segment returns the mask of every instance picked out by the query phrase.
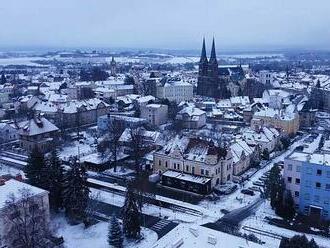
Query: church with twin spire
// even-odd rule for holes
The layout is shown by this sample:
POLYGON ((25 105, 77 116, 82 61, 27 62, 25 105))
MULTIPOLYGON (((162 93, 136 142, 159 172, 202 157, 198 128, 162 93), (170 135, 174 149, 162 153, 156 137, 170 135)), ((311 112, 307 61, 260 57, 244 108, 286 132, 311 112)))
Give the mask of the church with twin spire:
POLYGON ((199 65, 198 79, 197 88, 197 95, 205 96, 215 98, 225 98, 230 97, 230 93, 226 87, 227 83, 226 80, 220 77, 218 63, 216 55, 215 41, 213 37, 210 59, 208 60, 206 52, 205 37, 203 40, 202 51, 200 60, 199 65))

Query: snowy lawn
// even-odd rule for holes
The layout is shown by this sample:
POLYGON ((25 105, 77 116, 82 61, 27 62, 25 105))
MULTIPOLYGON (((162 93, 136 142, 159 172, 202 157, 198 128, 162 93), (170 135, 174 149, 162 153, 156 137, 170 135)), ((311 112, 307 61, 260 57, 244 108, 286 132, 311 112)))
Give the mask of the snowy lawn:
MULTIPOLYGON (((58 236, 63 236, 64 240, 64 248, 77 248, 75 247, 83 248, 91 248, 89 247, 98 248, 106 248, 110 246, 107 242, 108 226, 108 222, 101 222, 86 229, 85 229, 83 224, 73 226, 69 225, 64 217, 56 217, 53 221, 54 225, 57 230, 56 232, 58 236)), ((151 247, 156 242, 158 238, 157 234, 153 231, 146 228, 142 228, 142 235, 145 238, 138 242, 124 240, 124 247, 135 247, 133 248, 151 247)))
POLYGON ((117 166, 116 172, 114 172, 114 168, 108 169, 110 170, 105 170, 103 173, 108 175, 121 176, 129 175, 134 173, 134 171, 130 169, 123 166, 117 166))
MULTIPOLYGON (((269 201, 265 201, 256 212, 255 215, 249 217, 242 222, 242 227, 245 226, 251 227, 265 231, 280 235, 287 237, 291 237, 295 235, 303 235, 300 233, 273 225, 267 223, 264 218, 268 215, 268 217, 281 218, 275 214, 274 210, 272 210, 269 201)), ((322 247, 330 247, 330 239, 319 236, 309 234, 305 234, 309 239, 314 238, 318 245, 322 247)), ((258 238, 265 242, 266 242, 267 247, 271 247, 278 248, 280 240, 275 239, 259 234, 255 234, 258 238)), ((249 234, 250 232, 240 229, 241 232, 249 234)))

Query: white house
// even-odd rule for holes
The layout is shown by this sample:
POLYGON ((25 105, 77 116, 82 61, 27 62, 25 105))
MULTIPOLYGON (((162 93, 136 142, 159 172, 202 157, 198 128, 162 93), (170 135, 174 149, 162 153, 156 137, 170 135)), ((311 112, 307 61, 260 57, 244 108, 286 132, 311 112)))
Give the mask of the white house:
POLYGON ((166 123, 168 119, 168 107, 167 105, 157 104, 149 104, 145 106, 142 106, 141 109, 141 118, 143 118, 147 120, 150 124, 157 126, 161 125, 166 123))
POLYGON ((202 127, 205 126, 206 122, 206 112, 196 107, 192 106, 187 106, 189 107, 186 107, 180 111, 178 113, 176 117, 177 120, 181 121, 182 125, 184 128, 193 129, 197 129, 202 127))
POLYGON ((0 247, 12 247, 10 241, 9 242, 10 233, 16 231, 12 228, 16 228, 15 227, 12 221, 8 221, 7 218, 9 215, 18 214, 16 213, 11 213, 12 209, 8 207, 6 203, 10 194, 12 194, 15 196, 17 205, 20 207, 21 205, 21 211, 32 211, 32 206, 26 206, 23 208, 20 197, 21 197, 22 191, 27 190, 27 196, 32 198, 30 204, 38 204, 38 209, 43 211, 38 211, 39 216, 41 224, 45 224, 49 223, 50 216, 49 211, 49 205, 48 192, 44 190, 30 185, 13 179, 11 179, 7 181, 1 180, 0 183, 0 247))

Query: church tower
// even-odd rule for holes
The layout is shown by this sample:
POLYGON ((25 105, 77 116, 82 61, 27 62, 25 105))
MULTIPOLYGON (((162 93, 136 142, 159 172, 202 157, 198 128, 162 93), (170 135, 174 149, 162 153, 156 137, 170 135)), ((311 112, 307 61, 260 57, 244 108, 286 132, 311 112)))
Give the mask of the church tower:
POLYGON ((216 81, 218 80, 219 73, 218 70, 218 64, 216 55, 215 42, 214 37, 213 39, 211 53, 211 54, 209 62, 208 71, 208 75, 216 81))
POLYGON ((114 56, 112 56, 112 59, 110 65, 111 69, 110 67, 111 71, 111 76, 116 77, 116 61, 114 60, 114 56))
POLYGON ((201 56, 199 64, 199 76, 207 76, 208 74, 208 61, 206 53, 205 38, 203 38, 203 43, 201 56))
POLYGON ((205 38, 203 38, 203 42, 201 55, 199 63, 198 84, 197 82, 197 94, 200 95, 205 95, 205 91, 206 83, 208 75, 208 61, 207 57, 206 52, 205 38))

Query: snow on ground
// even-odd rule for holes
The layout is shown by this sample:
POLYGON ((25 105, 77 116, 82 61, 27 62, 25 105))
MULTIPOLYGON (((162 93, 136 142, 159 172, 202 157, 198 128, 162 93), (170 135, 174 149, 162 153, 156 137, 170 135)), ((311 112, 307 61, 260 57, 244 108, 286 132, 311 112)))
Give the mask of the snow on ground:
POLYGON ((305 143, 304 146, 305 146, 303 150, 303 152, 308 153, 313 153, 318 149, 322 136, 322 134, 320 134, 310 143, 305 143))
MULTIPOLYGON (((242 222, 242 227, 245 226, 252 227, 264 231, 270 232, 279 235, 287 237, 291 237, 295 235, 302 235, 301 233, 290 230, 283 228, 278 227, 267 223, 264 219, 266 216, 279 218, 274 212, 271 208, 269 201, 265 201, 259 208, 256 212, 254 216, 251 216, 242 222)), ((273 238, 258 234, 254 233, 257 237, 266 243, 267 247, 273 248, 271 247, 277 248, 279 245, 279 240, 273 238)), ((305 234, 309 239, 314 238, 319 245, 323 247, 330 247, 330 243, 329 239, 317 235, 305 234)), ((249 234, 249 232, 241 228, 241 232, 249 234)))
MULTIPOLYGON (((200 217, 171 210, 171 209, 160 207, 153 205, 148 204, 144 204, 142 211, 145 214, 154 216, 159 217, 167 217, 168 220, 179 221, 177 222, 193 223, 197 222, 200 217)), ((97 195, 99 194, 100 200, 102 202, 110 204, 116 206, 121 207, 124 205, 125 197, 123 196, 112 193, 107 192, 100 190, 91 188, 91 193, 97 195)))
POLYGON ((289 155, 296 147, 302 145, 306 137, 304 137, 297 141, 285 152, 279 156, 274 158, 267 166, 261 169, 252 176, 249 181, 245 182, 244 186, 233 193, 229 195, 221 197, 221 199, 212 204, 209 200, 205 200, 201 201, 199 205, 207 209, 212 212, 217 213, 218 217, 222 217, 221 209, 225 209, 231 211, 245 206, 255 201, 259 196, 259 192, 252 196, 245 195, 241 193, 241 189, 246 188, 253 186, 253 182, 257 181, 263 174, 271 169, 274 164, 278 162, 283 161, 285 157, 289 155))
MULTIPOLYGON (((52 222, 57 230, 56 232, 58 236, 63 236, 65 242, 64 245, 65 248, 77 248, 75 247, 84 248, 91 248, 89 247, 98 248, 106 248, 110 246, 107 242, 108 224, 107 222, 101 222, 86 229, 85 229, 83 224, 72 226, 68 224, 64 217, 58 217, 52 222)), ((133 241, 129 242, 125 239, 124 247, 131 248, 129 247, 140 248, 151 247, 156 242, 158 238, 157 234, 153 231, 146 228, 142 228, 142 234, 144 239, 139 242, 135 242, 133 241)))
POLYGON ((16 57, 14 58, 0 58, 0 66, 14 65, 18 65, 35 66, 44 66, 33 61, 40 60, 47 60, 47 58, 41 57, 16 57))
POLYGON ((110 170, 106 170, 102 173, 109 175, 123 176, 131 174, 135 173, 134 172, 134 171, 130 169, 123 166, 117 166, 117 170, 118 171, 114 172, 114 168, 108 169, 110 170))
POLYGON ((4 165, 0 165, 0 176, 3 175, 11 174, 9 175, 14 176, 16 176, 18 174, 22 175, 25 179, 25 175, 23 171, 9 166, 4 165))
MULTIPOLYGON (((248 205, 254 202, 259 197, 259 193, 257 193, 253 196, 249 196, 241 193, 241 189, 253 186, 253 182, 258 180, 263 174, 272 168, 273 164, 283 160, 287 156, 298 146, 302 145, 303 141, 307 137, 305 137, 295 142, 286 152, 285 152, 271 161, 271 163, 253 175, 245 184, 242 188, 240 188, 235 192, 226 196, 222 196, 220 200, 215 201, 205 200, 201 201, 198 205, 195 205, 185 202, 165 197, 156 195, 156 199, 171 203, 176 205, 185 207, 196 210, 202 213, 202 216, 197 216, 186 213, 177 212, 164 208, 160 208, 156 206, 152 205, 145 206, 143 211, 147 214, 157 216, 161 213, 162 216, 166 216, 171 220, 176 220, 180 222, 193 222, 196 224, 204 224, 210 222, 214 222, 225 215, 221 211, 221 209, 225 209, 231 211, 248 205)), ((93 189, 91 190, 100 192, 105 202, 118 206, 122 206, 124 202, 124 197, 120 196, 100 190, 93 189)), ((126 191, 126 188, 118 185, 89 178, 88 181, 91 182, 122 191, 126 191)))

